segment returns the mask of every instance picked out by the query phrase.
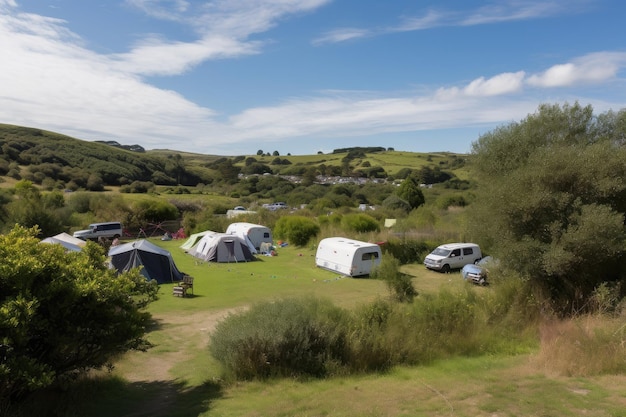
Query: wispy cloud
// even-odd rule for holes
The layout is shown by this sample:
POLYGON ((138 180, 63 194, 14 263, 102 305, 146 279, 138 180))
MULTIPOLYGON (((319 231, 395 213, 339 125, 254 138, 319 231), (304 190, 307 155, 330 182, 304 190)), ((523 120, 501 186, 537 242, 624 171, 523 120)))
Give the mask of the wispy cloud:
POLYGON ((394 26, 375 28, 338 28, 325 33, 313 40, 313 45, 319 45, 327 43, 337 43, 352 39, 379 36, 392 33, 425 30, 438 27, 469 26, 491 24, 503 22, 545 18, 561 14, 581 12, 590 4, 590 0, 506 0, 492 3, 474 10, 463 11, 440 9, 429 9, 422 15, 399 18, 398 24, 394 26), (343 33, 359 34, 359 36, 337 36, 343 33))

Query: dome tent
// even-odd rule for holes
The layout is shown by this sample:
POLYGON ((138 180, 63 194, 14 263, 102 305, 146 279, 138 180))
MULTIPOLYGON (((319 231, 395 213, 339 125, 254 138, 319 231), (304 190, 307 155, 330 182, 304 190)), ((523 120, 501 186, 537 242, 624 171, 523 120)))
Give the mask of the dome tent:
POLYGON ((214 262, 230 262, 253 261, 254 257, 245 241, 240 237, 233 235, 215 232, 204 235, 193 248, 190 249, 188 253, 202 260, 214 262))
POLYGON ((146 240, 138 240, 117 246, 111 247, 108 254, 111 259, 111 264, 114 269, 121 273, 136 267, 143 267, 140 272, 149 280, 155 279, 159 284, 177 282, 182 281, 185 274, 179 271, 174 262, 170 252, 155 245, 146 240))

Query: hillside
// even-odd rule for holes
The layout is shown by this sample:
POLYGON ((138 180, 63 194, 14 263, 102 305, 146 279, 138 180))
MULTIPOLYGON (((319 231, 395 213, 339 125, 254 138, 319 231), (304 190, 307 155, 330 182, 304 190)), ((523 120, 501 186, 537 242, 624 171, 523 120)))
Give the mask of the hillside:
POLYGON ((245 156, 227 156, 207 155, 167 150, 146 150, 139 144, 128 145, 110 141, 91 142, 43 130, 12 125, 0 124, 0 182, 10 183, 20 179, 26 179, 40 185, 46 179, 48 187, 99 190, 106 186, 117 186, 130 184, 134 182, 148 182, 160 185, 181 185, 194 186, 200 183, 209 184, 225 180, 235 181, 239 174, 249 175, 266 173, 299 176, 311 173, 318 175, 377 178, 403 178, 413 170, 426 169, 435 173, 445 172, 444 179, 455 177, 466 181, 468 175, 464 167, 468 156, 445 153, 425 154, 373 148, 360 149, 356 148, 343 149, 331 154, 287 156, 265 154, 245 156))

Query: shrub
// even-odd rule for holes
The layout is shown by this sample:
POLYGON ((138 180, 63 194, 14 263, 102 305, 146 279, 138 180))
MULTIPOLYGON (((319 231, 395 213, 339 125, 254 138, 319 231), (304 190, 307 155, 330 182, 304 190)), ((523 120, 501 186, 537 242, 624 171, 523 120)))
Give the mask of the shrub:
POLYGON ((38 230, 16 227, 8 234, 0 236, 0 292, 3 296, 0 302, 0 328, 1 332, 0 357, 0 401, 59 383, 104 366, 117 355, 131 349, 144 349, 149 344, 142 338, 151 316, 142 309, 157 296, 157 283, 149 283, 137 270, 119 275, 107 267, 103 250, 96 244, 89 242, 82 251, 67 253, 61 245, 42 244, 34 237, 38 230))
POLYGON ((355 232, 359 233, 376 232, 380 230, 380 226, 378 222, 372 217, 368 215, 360 213, 355 214, 348 214, 343 217, 341 223, 342 227, 346 230, 355 232))
POLYGON ((244 313, 229 316, 216 327, 209 350, 212 356, 222 364, 227 376, 237 379, 262 379, 279 376, 288 377, 313 376, 320 377, 325 376, 345 363, 346 351, 346 341, 342 323, 348 318, 347 314, 329 302, 311 299, 291 299, 259 304, 244 313))
POLYGON ((277 237, 285 239, 289 242, 297 246, 304 246, 314 237, 319 233, 320 229, 318 225, 311 219, 303 216, 284 216, 277 220, 275 227, 274 232, 277 237))
POLYGON ((385 256, 389 255, 397 259, 402 264, 422 262, 424 258, 430 251, 431 247, 427 242, 418 240, 391 238, 382 246, 385 256))
POLYGON ((413 301, 413 299, 417 294, 417 292, 413 285, 411 277, 400 272, 400 262, 391 255, 383 257, 379 266, 375 267, 371 274, 372 278, 383 280, 387 286, 392 296, 396 301, 405 302, 413 301))

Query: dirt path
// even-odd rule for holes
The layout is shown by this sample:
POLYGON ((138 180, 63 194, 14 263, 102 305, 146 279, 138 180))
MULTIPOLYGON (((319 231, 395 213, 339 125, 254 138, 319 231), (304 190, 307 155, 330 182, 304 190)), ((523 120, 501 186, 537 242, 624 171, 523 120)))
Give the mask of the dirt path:
MULTIPOLYGON (((133 406, 133 410, 120 417, 164 417, 169 415, 179 393, 170 371, 178 364, 188 359, 187 352, 204 348, 208 345, 211 333, 219 322, 230 314, 242 310, 238 308, 207 312, 202 312, 186 315, 153 314, 153 319, 175 339, 167 342, 179 348, 149 356, 139 352, 130 355, 124 359, 126 363, 121 365, 120 374, 124 379, 131 383, 148 385, 163 382, 162 387, 156 391, 152 391, 139 403, 133 406), (170 330, 175 327, 175 331, 170 330)), ((158 345, 152 349, 159 349, 158 345)))

